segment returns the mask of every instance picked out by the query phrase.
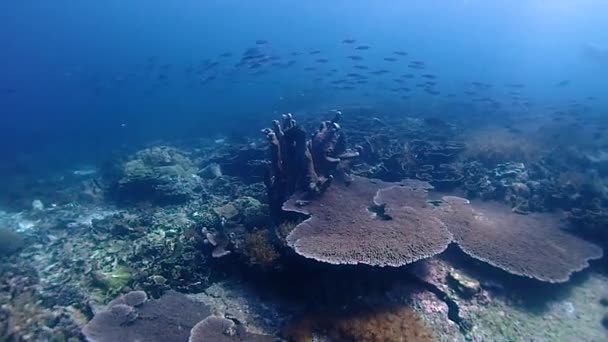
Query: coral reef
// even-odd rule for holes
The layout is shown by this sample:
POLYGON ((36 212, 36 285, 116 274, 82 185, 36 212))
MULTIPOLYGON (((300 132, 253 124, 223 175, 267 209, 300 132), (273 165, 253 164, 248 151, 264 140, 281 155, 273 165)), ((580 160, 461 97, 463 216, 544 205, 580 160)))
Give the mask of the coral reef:
POLYGON ((433 333, 424 325, 417 313, 406 306, 396 306, 392 307, 380 307, 373 308, 369 307, 348 309, 333 313, 325 313, 309 314, 292 323, 285 328, 283 334, 292 341, 297 342, 313 341, 314 336, 319 335, 327 336, 330 341, 382 342, 387 341, 419 342, 434 341, 433 333))
POLYGON ((283 202, 292 194, 298 191, 306 192, 310 196, 320 195, 328 187, 336 172, 348 181, 349 174, 347 164, 349 160, 357 157, 360 153, 347 150, 345 137, 338 124, 341 118, 341 112, 336 112, 334 119, 330 121, 323 121, 313 136, 312 140, 308 141, 304 129, 298 125, 291 114, 283 114, 281 124, 276 119, 273 123, 273 128, 267 128, 263 130, 270 145, 271 163, 271 169, 265 180, 272 214, 277 215, 283 202))
POLYGON ((512 133, 505 129, 499 128, 490 129, 484 128, 484 129, 467 135, 467 142, 463 157, 469 160, 473 160, 481 162, 484 166, 491 167, 501 163, 512 162, 528 162, 537 159, 540 153, 540 147, 531 140, 519 134, 512 133))
POLYGON ((448 196, 442 199, 448 205, 440 206, 440 216, 454 236, 454 240, 465 253, 510 273, 553 283, 568 281, 571 274, 587 267, 589 260, 598 259, 604 255, 602 249, 561 230, 559 219, 552 215, 544 214, 516 215, 503 206, 488 202, 477 204, 473 207, 467 199, 448 196))
POLYGON ((204 304, 195 302, 184 295, 174 292, 169 292, 158 299, 132 301, 131 296, 141 300, 141 295, 129 294, 112 302, 107 308, 97 313, 93 319, 83 327, 82 334, 90 341, 102 342, 137 341, 187 341, 192 327, 210 315, 210 311, 204 304), (140 305, 127 305, 131 303, 140 305))
POLYGON ((451 235, 441 221, 415 208, 425 205, 426 195, 424 187, 419 187, 423 182, 413 183, 397 186, 357 177, 349 185, 335 184, 318 199, 307 201, 296 196, 287 201, 282 208, 286 210, 301 213, 310 217, 299 224, 287 237, 288 244, 299 254, 309 258, 334 264, 364 264, 378 266, 400 266, 440 253, 446 249, 451 240, 451 235), (375 214, 367 209, 374 203, 379 213, 375 214), (396 201, 397 198, 405 199, 405 202, 396 201))
POLYGON ((245 241, 244 253, 246 257, 248 264, 261 267, 263 269, 269 269, 279 260, 280 255, 271 240, 270 233, 268 230, 259 230, 247 234, 245 241))
POLYGON ((247 332, 242 329, 239 329, 233 321, 222 317, 213 316, 209 316, 194 326, 191 332, 188 342, 270 342, 274 340, 271 337, 247 332))
POLYGON ((144 201, 159 203, 177 203, 191 200, 200 187, 200 178, 197 174, 198 170, 194 166, 192 161, 182 152, 171 147, 161 146, 145 149, 138 152, 119 168, 117 178, 111 181, 112 190, 119 194, 121 200, 144 201))
POLYGON ((7 228, 0 227, 0 257, 7 255, 13 254, 24 246, 24 241, 22 237, 17 233, 7 228))

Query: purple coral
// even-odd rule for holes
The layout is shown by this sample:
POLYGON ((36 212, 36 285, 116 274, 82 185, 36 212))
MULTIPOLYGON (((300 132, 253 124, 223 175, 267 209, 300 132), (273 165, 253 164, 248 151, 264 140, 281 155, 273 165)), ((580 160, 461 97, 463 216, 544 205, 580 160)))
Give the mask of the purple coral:
POLYGON ((83 327, 82 332, 88 341, 95 342, 148 341, 150 342, 187 341, 192 327, 202 320, 210 315, 210 311, 204 304, 196 302, 184 295, 176 292, 169 292, 157 300, 145 300, 140 293, 128 294, 111 302, 107 309, 97 313, 89 323, 83 327), (140 304, 137 308, 124 303, 140 304))
POLYGON ((436 218, 426 214, 429 210, 425 209, 426 192, 421 182, 411 186, 396 186, 359 177, 356 177, 350 185, 336 184, 320 198, 309 202, 302 202, 296 196, 283 205, 284 210, 299 212, 311 216, 293 229, 287 238, 287 242, 298 254, 320 261, 335 264, 365 264, 375 266, 402 266, 440 253, 446 249, 451 240, 451 235, 443 223, 436 218), (374 213, 368 209, 373 204, 383 213, 374 213))
POLYGON ((237 327, 233 321, 222 317, 214 316, 210 316, 197 324, 192 328, 188 342, 269 342, 273 340, 270 336, 249 333, 237 327))
POLYGON ((517 215, 503 205, 488 202, 476 204, 473 209, 468 200, 457 197, 446 196, 442 200, 447 204, 439 208, 439 216, 446 224, 454 236, 454 240, 466 254, 511 273, 553 283, 566 282, 572 274, 587 267, 589 260, 602 258, 603 252, 601 248, 567 233, 561 229, 559 219, 553 215, 543 214, 517 215))

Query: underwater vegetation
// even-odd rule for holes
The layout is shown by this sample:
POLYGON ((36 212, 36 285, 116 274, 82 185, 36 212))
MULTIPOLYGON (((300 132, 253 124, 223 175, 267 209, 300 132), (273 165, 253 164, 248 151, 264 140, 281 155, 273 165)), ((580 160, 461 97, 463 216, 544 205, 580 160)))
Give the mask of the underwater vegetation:
POLYGON ((283 335, 291 341, 298 342, 312 341, 316 333, 321 333, 333 341, 351 341, 372 342, 391 341, 414 342, 427 342, 434 341, 433 335, 414 311, 407 307, 368 307, 366 308, 356 308, 333 313, 329 312, 310 313, 289 324, 283 331, 283 335))

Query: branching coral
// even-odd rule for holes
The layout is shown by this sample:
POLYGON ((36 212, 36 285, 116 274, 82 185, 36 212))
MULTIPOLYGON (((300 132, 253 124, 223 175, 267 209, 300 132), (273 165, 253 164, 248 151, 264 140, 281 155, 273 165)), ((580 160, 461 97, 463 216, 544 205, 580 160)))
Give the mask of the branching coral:
POLYGON ((348 174, 345 162, 358 156, 358 152, 346 150, 346 141, 338 123, 342 114, 338 112, 332 121, 323 121, 311 140, 307 140, 305 131, 296 122, 291 114, 283 114, 281 124, 278 120, 273 121, 273 128, 267 128, 263 130, 269 143, 271 156, 271 169, 266 179, 271 213, 276 214, 280 211, 281 204, 292 194, 297 191, 301 191, 311 196, 322 194, 330 184, 335 173, 340 172, 343 176, 348 174))

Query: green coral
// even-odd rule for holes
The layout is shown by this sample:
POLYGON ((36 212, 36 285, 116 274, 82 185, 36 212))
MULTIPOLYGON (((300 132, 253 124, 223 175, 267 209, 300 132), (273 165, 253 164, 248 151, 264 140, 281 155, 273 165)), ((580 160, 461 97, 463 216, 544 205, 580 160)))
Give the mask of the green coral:
POLYGON ((262 225, 264 223, 268 216, 267 206, 263 204, 255 198, 247 196, 245 196, 237 199, 232 203, 239 213, 242 218, 241 221, 242 224, 249 228, 262 225))

